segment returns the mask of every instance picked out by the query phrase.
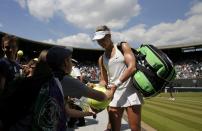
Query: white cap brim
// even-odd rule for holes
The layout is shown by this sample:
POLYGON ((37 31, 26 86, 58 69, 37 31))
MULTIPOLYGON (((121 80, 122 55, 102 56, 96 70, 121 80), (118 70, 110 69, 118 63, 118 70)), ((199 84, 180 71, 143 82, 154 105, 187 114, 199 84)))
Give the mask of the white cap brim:
POLYGON ((92 40, 99 40, 105 37, 106 34, 110 34, 110 31, 99 31, 95 32, 92 40))
POLYGON ((72 58, 71 61, 75 63, 78 63, 78 61, 72 58))

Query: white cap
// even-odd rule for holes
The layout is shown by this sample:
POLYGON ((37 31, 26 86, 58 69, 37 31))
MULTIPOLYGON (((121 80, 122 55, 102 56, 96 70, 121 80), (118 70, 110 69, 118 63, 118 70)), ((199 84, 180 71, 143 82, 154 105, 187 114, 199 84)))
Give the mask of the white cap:
POLYGON ((99 40, 105 37, 106 34, 111 34, 110 31, 99 31, 95 32, 92 40, 99 40))

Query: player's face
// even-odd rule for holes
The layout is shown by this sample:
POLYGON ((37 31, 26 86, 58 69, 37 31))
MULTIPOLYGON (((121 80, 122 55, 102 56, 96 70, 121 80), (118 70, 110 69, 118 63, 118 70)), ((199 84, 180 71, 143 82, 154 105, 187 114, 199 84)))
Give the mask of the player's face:
POLYGON ((103 39, 97 40, 98 44, 102 47, 106 49, 107 49, 108 45, 109 45, 110 41, 109 37, 105 36, 103 39))

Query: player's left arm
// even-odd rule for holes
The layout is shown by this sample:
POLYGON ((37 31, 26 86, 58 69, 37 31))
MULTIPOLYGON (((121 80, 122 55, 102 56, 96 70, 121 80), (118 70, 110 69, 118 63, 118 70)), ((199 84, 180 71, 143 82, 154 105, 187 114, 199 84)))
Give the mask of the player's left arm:
POLYGON ((122 42, 122 49, 125 61, 125 63, 127 66, 126 70, 122 73, 119 79, 122 83, 126 81, 130 76, 131 78, 131 75, 135 72, 136 68, 136 59, 131 49, 131 48, 128 43, 124 42, 123 44, 122 42))

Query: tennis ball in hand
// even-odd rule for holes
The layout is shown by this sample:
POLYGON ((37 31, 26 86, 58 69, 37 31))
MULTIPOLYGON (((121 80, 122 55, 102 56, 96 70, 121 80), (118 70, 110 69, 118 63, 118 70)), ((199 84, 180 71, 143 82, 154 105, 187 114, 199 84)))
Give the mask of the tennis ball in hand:
MULTIPOLYGON (((90 98, 88 98, 87 102, 90 106, 91 108, 97 110, 98 111, 102 111, 103 110, 109 105, 110 101, 111 100, 99 101, 95 100, 90 98)), ((98 85, 96 86, 92 89, 103 92, 104 94, 106 92, 106 88, 102 86, 98 85)))
POLYGON ((17 53, 18 56, 21 57, 23 56, 23 51, 21 50, 20 49, 17 53))

